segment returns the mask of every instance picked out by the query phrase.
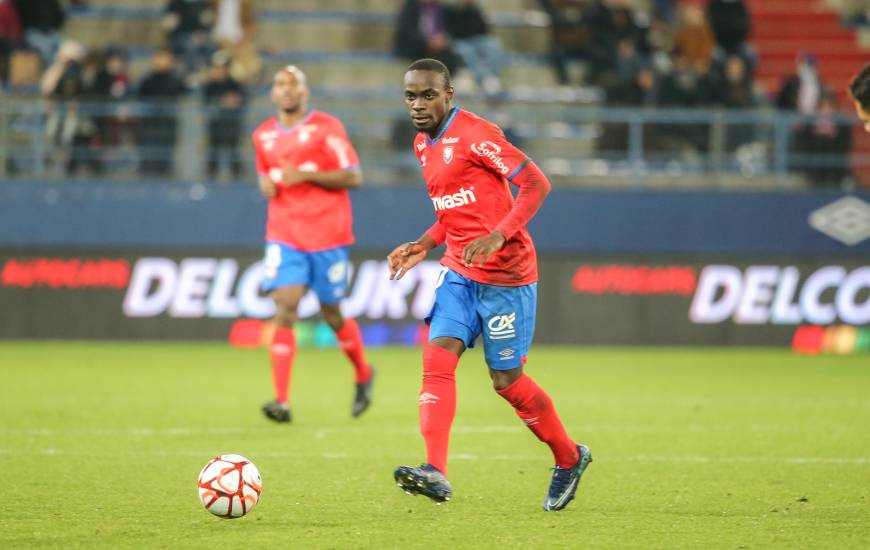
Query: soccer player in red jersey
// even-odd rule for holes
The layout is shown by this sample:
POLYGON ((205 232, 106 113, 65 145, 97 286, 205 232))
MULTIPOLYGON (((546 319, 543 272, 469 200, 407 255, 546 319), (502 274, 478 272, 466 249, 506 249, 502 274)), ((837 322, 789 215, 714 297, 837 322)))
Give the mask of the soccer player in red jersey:
POLYGON ((453 93, 448 69, 437 60, 424 59, 411 63, 404 77, 404 98, 414 126, 420 131, 413 145, 438 220, 416 241, 398 246, 388 257, 392 279, 399 279, 424 258, 429 250, 447 242, 433 308, 428 317, 431 338, 423 353, 423 382, 418 401, 420 429, 426 444, 426 462, 419 467, 401 466, 393 477, 406 492, 425 495, 440 503, 452 497, 452 489, 446 476, 449 434, 456 407, 455 369, 462 353, 482 335, 486 361, 495 391, 509 403, 532 432, 551 448, 556 464, 543 509, 560 511, 574 496, 581 477, 592 458, 588 447, 575 443, 567 434, 548 394, 522 371, 535 329, 537 265, 535 248, 525 227, 550 191, 550 183, 538 167, 521 151, 509 143, 496 125, 452 105, 453 93), (516 200, 511 195, 509 183, 520 187, 516 200))
POLYGON ((297 305, 310 287, 317 294, 324 319, 335 332, 340 347, 354 365, 356 386, 351 415, 357 417, 367 409, 371 401, 373 370, 365 358, 363 342, 357 322, 342 316, 339 306, 348 286, 348 246, 353 243, 351 206, 348 190, 359 187, 363 181, 357 155, 341 122, 334 116, 308 108, 309 93, 304 72, 292 65, 279 69, 274 78, 270 97, 277 108, 277 116, 264 121, 252 134, 260 189, 269 202, 266 232, 264 290, 268 291, 276 304, 276 331, 270 348, 275 401, 264 404, 263 411, 268 418, 280 422, 290 422, 289 391, 291 373, 296 344, 293 326, 297 318, 297 305))

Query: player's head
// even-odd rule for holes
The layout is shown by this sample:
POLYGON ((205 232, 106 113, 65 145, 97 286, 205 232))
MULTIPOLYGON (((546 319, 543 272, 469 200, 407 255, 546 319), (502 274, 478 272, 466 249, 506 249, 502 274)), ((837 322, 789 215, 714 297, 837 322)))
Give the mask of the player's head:
POLYGON ((850 85, 850 92, 855 104, 856 112, 863 123, 866 131, 870 132, 870 65, 867 65, 862 71, 855 76, 850 85))
POLYGON ((305 75, 299 68, 294 65, 287 65, 276 72, 273 82, 271 93, 272 102, 277 106, 280 111, 289 114, 306 111, 309 96, 309 92, 305 75))
POLYGON ((452 107, 453 90, 449 71, 443 63, 434 59, 421 59, 412 63, 408 68, 404 76, 404 98, 413 124, 418 130, 430 132, 434 132, 452 107))

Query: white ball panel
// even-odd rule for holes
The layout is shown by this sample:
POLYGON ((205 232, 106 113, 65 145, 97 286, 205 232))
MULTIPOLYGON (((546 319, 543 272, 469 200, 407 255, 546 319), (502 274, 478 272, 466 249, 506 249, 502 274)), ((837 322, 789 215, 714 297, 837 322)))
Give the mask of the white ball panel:
POLYGON ((245 510, 242 506, 241 500, 237 495, 232 498, 232 508, 231 515, 234 517, 239 517, 245 514, 245 510))
POLYGON ((225 516, 228 510, 230 499, 226 497, 221 497, 211 505, 208 509, 210 513, 220 516, 225 516))

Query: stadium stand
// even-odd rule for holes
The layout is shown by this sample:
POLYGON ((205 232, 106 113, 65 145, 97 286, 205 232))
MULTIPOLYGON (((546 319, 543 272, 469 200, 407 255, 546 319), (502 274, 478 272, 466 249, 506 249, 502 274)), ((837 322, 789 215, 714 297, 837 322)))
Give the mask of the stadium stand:
MULTIPOLYGON (((459 73, 456 84, 464 105, 494 118, 546 168, 557 184, 701 186, 801 187, 807 184, 795 162, 789 128, 802 123, 764 108, 760 115, 733 111, 724 116, 717 106, 765 107, 794 65, 796 53, 816 50, 821 77, 842 101, 845 80, 870 54, 859 48, 861 32, 844 27, 840 21, 849 8, 844 1, 797 0, 793 2, 746 0, 752 20, 752 47, 759 57, 749 61, 749 93, 759 95, 750 101, 716 98, 720 80, 725 78, 726 57, 719 52, 705 75, 682 71, 671 53, 673 33, 680 17, 666 23, 652 15, 653 3, 643 0, 611 0, 611 8, 628 14, 639 31, 628 61, 620 57, 617 66, 626 74, 609 74, 600 82, 590 78, 587 61, 571 67, 581 79, 562 86, 550 65, 551 19, 543 8, 560 3, 537 0, 485 0, 480 3, 510 58, 503 76, 507 103, 483 102, 468 74, 459 73), (633 103, 617 103, 624 108, 603 108, 614 79, 630 78, 642 67, 652 68, 657 76, 654 109, 638 110, 633 103), (812 24, 828 48, 823 49, 803 32, 812 24), (697 79, 691 100, 685 98, 682 86, 686 78, 697 79), (688 139, 658 139, 689 128, 688 139)), ((273 70, 289 62, 304 66, 314 89, 317 107, 341 113, 359 147, 373 183, 406 183, 417 179, 413 158, 403 152, 402 110, 396 99, 395 81, 406 63, 391 54, 398 3, 390 0, 298 0, 290 6, 279 0, 256 0, 255 44, 260 56, 256 73, 246 78, 252 99, 243 125, 248 129, 271 110, 264 96, 273 70)), ((134 0, 93 0, 69 10, 63 35, 93 51, 120 45, 129 57, 129 79, 137 84, 149 68, 154 51, 166 42, 164 5, 134 0)), ((58 175, 40 161, 37 140, 39 119, 31 104, 3 123, 16 160, 2 162, 1 172, 19 177, 58 175)), ((175 174, 179 180, 194 181, 201 177, 204 156, 205 136, 196 93, 182 100, 179 151, 168 151, 180 162, 175 174)), ((111 177, 135 179, 129 169, 137 152, 119 150, 111 177)), ((36 82, 18 83, 11 90, 25 96, 36 93, 36 82)), ((186 74, 188 84, 197 91, 203 79, 186 74)), ((855 133, 856 150, 863 154, 864 138, 855 133)), ((845 116, 837 116, 837 124, 851 124, 845 116)), ((855 157, 853 163, 860 176, 862 163, 855 157)))

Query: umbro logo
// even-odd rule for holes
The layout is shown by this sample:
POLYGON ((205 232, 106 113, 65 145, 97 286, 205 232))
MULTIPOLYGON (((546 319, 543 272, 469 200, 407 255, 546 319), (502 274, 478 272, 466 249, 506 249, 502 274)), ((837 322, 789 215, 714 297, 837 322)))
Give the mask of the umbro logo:
POLYGON ((526 425, 529 426, 533 425, 537 423, 540 417, 531 417, 533 418, 523 419, 523 420, 526 425))
POLYGON ((424 148, 425 150, 426 144, 423 142, 419 142, 416 147, 418 151, 422 151, 424 148))
POLYGON ((437 396, 430 393, 421 393, 418 399, 418 405, 431 404, 436 404, 440 398, 437 396))
POLYGON ((862 242, 870 237, 870 204, 857 197, 848 196, 843 198, 811 212, 808 220, 811 227, 824 234, 847 245, 852 246, 862 242))

